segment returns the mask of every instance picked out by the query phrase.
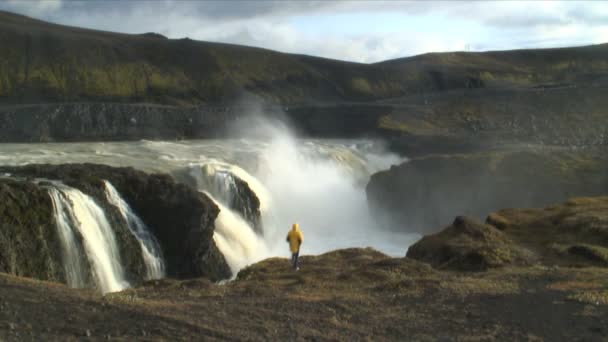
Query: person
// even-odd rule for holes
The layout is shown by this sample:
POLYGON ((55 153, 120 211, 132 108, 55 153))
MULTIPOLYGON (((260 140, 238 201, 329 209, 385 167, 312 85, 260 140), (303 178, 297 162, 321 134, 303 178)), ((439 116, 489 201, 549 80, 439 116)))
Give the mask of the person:
POLYGON ((291 230, 289 232, 286 240, 289 244, 292 255, 292 259, 291 260, 293 269, 297 271, 299 268, 299 261, 298 263, 300 247, 303 241, 303 234, 300 229, 298 223, 294 223, 291 230))

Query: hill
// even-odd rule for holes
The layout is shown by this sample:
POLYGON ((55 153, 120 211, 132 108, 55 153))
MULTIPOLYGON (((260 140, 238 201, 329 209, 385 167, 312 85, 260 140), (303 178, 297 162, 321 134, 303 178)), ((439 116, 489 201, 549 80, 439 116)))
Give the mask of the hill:
POLYGON ((245 90, 282 103, 298 103, 312 101, 350 100, 359 101, 395 97, 417 93, 450 89, 507 86, 550 86, 596 81, 608 75, 608 44, 576 48, 475 53, 435 53, 372 64, 360 64, 307 56, 288 54, 257 48, 184 39, 169 39, 157 34, 134 35, 91 30, 53 24, 6 12, 0 12, 0 42, 3 48, 0 54, 0 98, 3 102, 110 100, 181 104, 193 104, 220 101, 245 90))
POLYGON ((519 141, 558 145, 606 144, 608 128, 607 118, 603 113, 607 99, 603 96, 608 80, 608 44, 571 48, 485 52, 434 53, 371 64, 354 63, 243 46, 181 39, 169 39, 154 33, 136 35, 107 32, 58 25, 0 11, 0 129, 3 141, 100 140, 155 138, 205 138, 217 133, 217 128, 254 107, 244 98, 275 107, 273 111, 286 112, 287 116, 303 134, 327 137, 378 135, 389 139, 395 150, 414 155, 422 150, 443 151, 468 149, 519 141))

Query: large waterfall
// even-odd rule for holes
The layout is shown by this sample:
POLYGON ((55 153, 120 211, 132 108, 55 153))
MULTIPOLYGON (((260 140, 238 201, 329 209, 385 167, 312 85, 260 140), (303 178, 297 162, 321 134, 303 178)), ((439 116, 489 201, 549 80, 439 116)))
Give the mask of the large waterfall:
POLYGON ((128 228, 140 244, 142 251, 142 255, 146 269, 146 280, 159 279, 165 276, 165 267, 162 255, 161 249, 155 237, 150 232, 148 228, 138 216, 133 212, 131 208, 124 200, 110 182, 104 181, 108 202, 118 208, 121 215, 127 224, 128 228))
POLYGON ((400 161, 396 156, 365 150, 366 146, 356 146, 334 142, 310 142, 303 144, 287 134, 275 134, 271 140, 256 150, 255 158, 243 158, 242 167, 212 159, 197 163, 190 163, 188 174, 194 179, 199 190, 209 194, 222 210, 216 221, 216 232, 214 239, 233 270, 270 256, 285 256, 289 254, 284 238, 292 223, 299 223, 307 237, 301 249, 303 254, 316 254, 339 248, 358 246, 372 246, 392 255, 403 255, 415 236, 399 233, 379 227, 369 214, 364 189, 370 174, 400 161), (235 179, 241 179, 260 200, 261 231, 255 230, 249 212, 234 204, 238 197, 246 196, 235 183, 235 179))
MULTIPOLYGON (((20 165, 30 163, 76 163, 89 162, 120 166, 130 166, 144 171, 168 173, 210 195, 220 209, 214 239, 233 271, 263 258, 275 256, 290 256, 284 237, 292 223, 299 223, 306 237, 302 247, 302 254, 316 254, 339 248, 371 246, 390 255, 403 256, 409 245, 419 237, 401 232, 403 227, 382 227, 369 216, 365 193, 365 186, 371 174, 401 162, 402 158, 386 152, 377 142, 370 140, 332 140, 298 139, 292 136, 284 129, 276 129, 262 139, 245 138, 237 139, 187 141, 153 141, 62 144, 7 144, 0 152, 0 158, 5 164, 20 165)), ((107 201, 116 208, 130 225, 131 232, 140 242, 148 278, 163 277, 162 257, 158 246, 141 221, 134 219, 130 208, 110 186, 106 186, 107 201)), ((80 233, 74 222, 78 221, 74 203, 84 203, 84 199, 76 200, 68 198, 77 196, 63 189, 54 195, 58 220, 63 222, 75 232, 72 237, 69 229, 63 228, 65 244, 78 244, 80 233)), ((74 264, 66 267, 77 275, 82 265, 74 264)), ((101 215, 87 207, 80 210, 91 210, 90 217, 98 217, 102 223, 101 215)), ((72 277, 75 287, 83 281, 72 277)), ((67 261, 75 258, 66 256, 67 261)))
POLYGON ((54 204, 56 215, 57 224, 65 251, 64 255, 69 284, 75 286, 81 286, 86 277, 84 268, 78 252, 79 247, 77 243, 76 234, 80 235, 87 258, 90 263, 95 282, 102 292, 112 292, 121 290, 129 286, 125 278, 114 234, 103 209, 98 206, 92 198, 84 194, 79 190, 62 185, 58 185, 48 190, 54 204))

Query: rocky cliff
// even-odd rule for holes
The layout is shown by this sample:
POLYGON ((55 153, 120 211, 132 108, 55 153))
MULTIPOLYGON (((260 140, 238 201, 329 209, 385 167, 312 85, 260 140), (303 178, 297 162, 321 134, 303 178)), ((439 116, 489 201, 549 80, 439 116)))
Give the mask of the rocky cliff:
POLYGON ((121 225, 117 210, 107 200, 103 180, 109 181, 134 211, 149 228, 160 244, 165 260, 168 277, 184 278, 204 276, 214 280, 224 279, 231 275, 224 258, 213 242, 214 222, 219 210, 210 199, 182 184, 177 183, 168 175, 155 174, 149 175, 130 168, 115 168, 102 165, 83 164, 67 165, 30 165, 22 167, 3 167, 1 172, 10 174, 10 178, 1 180, 2 207, 0 211, 3 217, 1 261, 2 271, 47 280, 64 280, 62 262, 52 204, 45 181, 32 182, 36 179, 54 180, 75 188, 92 197, 104 211, 116 234, 121 256, 129 280, 136 283, 142 281, 144 272, 141 257, 141 250, 135 238, 121 225))
POLYGON ((537 207, 576 196, 592 196, 608 194, 608 160, 602 150, 571 150, 541 148, 537 149, 493 151, 467 154, 437 155, 416 158, 373 175, 366 189, 369 205, 379 220, 385 220, 397 230, 429 232, 449 223, 454 216, 464 214, 481 219, 496 210, 503 208, 527 206, 537 207))

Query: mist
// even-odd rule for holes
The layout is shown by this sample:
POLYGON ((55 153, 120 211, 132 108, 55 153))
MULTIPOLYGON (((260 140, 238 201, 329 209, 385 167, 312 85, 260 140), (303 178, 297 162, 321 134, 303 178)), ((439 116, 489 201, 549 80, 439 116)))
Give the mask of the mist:
MULTIPOLYGON (((304 234, 304 242, 301 248, 301 254, 317 254, 341 248, 360 247, 372 247, 392 256, 404 256, 409 245, 418 239, 418 235, 391 231, 389 227, 384 227, 373 219, 367 204, 365 188, 371 174, 404 161, 404 158, 388 152, 376 142, 365 140, 356 141, 300 140, 284 122, 252 115, 248 120, 240 120, 234 128, 243 137, 242 129, 246 128, 258 138, 263 137, 262 147, 257 157, 257 167, 249 173, 240 168, 232 169, 233 174, 248 182, 253 191, 260 194, 263 228, 263 244, 251 237, 252 229, 242 220, 229 229, 232 246, 224 240, 225 233, 220 233, 220 251, 229 256, 231 266, 236 265, 240 267, 267 257, 278 256, 286 257, 290 254, 285 238, 292 224, 298 222, 304 234), (248 260, 235 261, 235 254, 248 260)), ((225 218, 220 218, 218 228, 225 232, 227 223, 225 218)), ((223 206, 221 210, 231 210, 223 206)))

